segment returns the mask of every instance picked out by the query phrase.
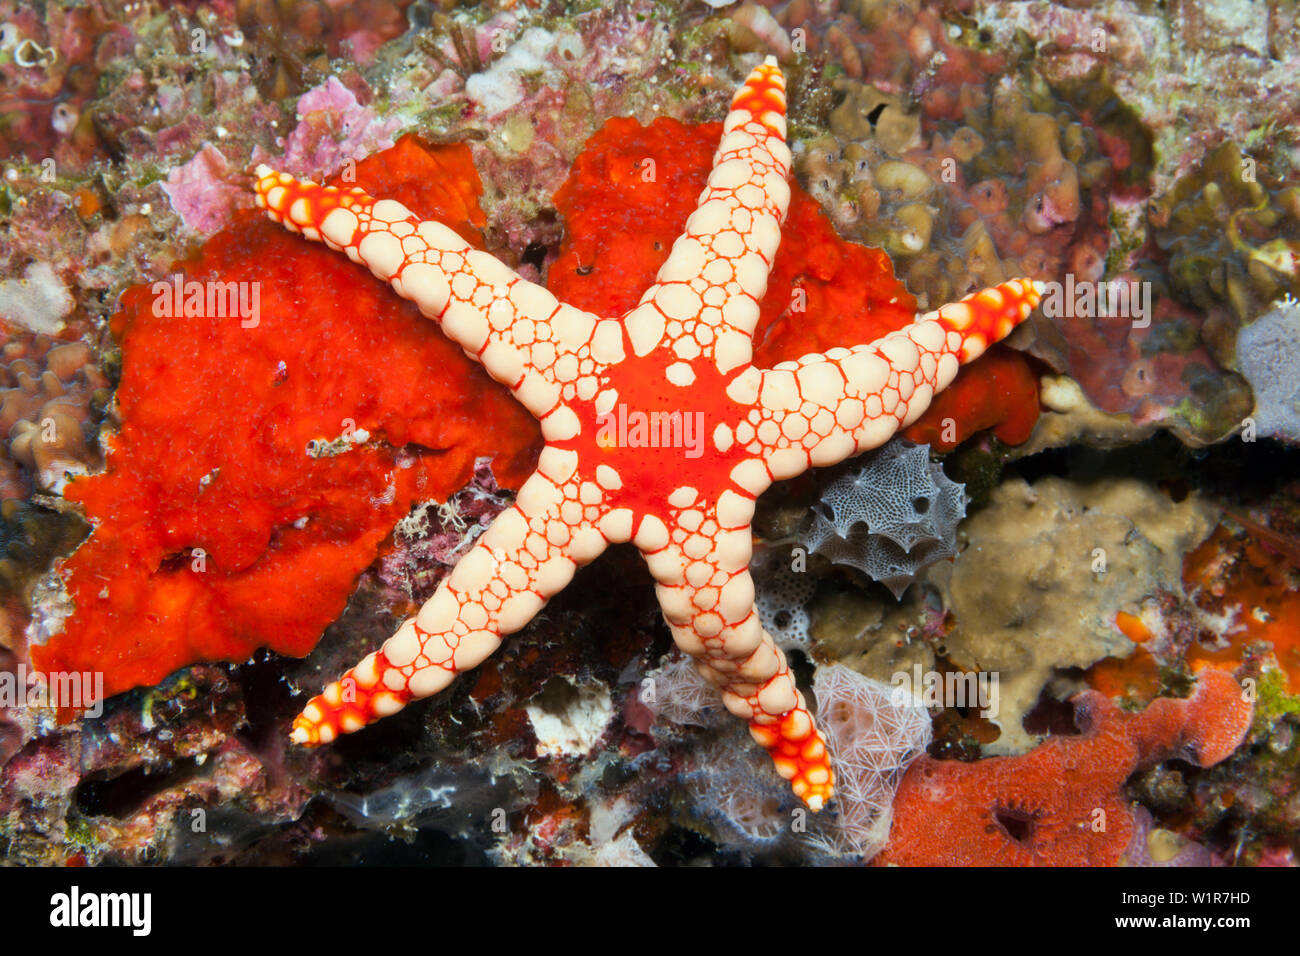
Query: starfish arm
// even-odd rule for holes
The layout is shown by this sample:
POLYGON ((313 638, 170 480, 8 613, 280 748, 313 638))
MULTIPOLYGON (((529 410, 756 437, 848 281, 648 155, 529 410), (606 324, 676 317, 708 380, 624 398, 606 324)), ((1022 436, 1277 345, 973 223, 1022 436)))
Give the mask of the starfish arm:
POLYGON ((735 96, 704 192, 664 265, 638 305, 624 319, 634 352, 641 356, 666 342, 686 362, 702 354, 711 355, 723 373, 750 361, 753 333, 791 195, 788 183, 791 155, 785 143, 785 108, 784 79, 773 58, 754 70, 735 96))
POLYGON ((421 220, 399 201, 375 199, 359 188, 325 187, 259 166, 256 185, 257 201, 273 221, 350 256, 411 301, 496 379, 510 387, 520 402, 540 418, 578 392, 594 391, 596 373, 623 358, 620 322, 606 319, 559 302, 547 289, 524 279, 488 253, 476 249, 443 223, 421 220))
POLYGON ((582 516, 586 509, 578 500, 582 490, 577 479, 559 482, 547 476, 563 470, 567 453, 547 448, 537 471, 522 487, 513 506, 500 514, 412 619, 407 620, 379 650, 372 653, 308 703, 293 725, 292 740, 306 746, 327 743, 403 708, 410 701, 443 691, 458 673, 477 666, 498 647, 503 636, 522 629, 573 576, 577 567, 596 558, 609 543, 604 535, 582 516))
POLYGON ((752 737, 769 751, 778 774, 790 781, 793 790, 812 810, 820 810, 833 795, 834 777, 828 752, 782 652, 761 625, 754 607, 754 584, 747 567, 752 551, 751 521, 754 509, 752 497, 727 490, 716 503, 688 503, 670 512, 672 531, 659 519, 646 517, 635 539, 656 581, 656 593, 677 646, 695 659, 699 672, 721 690, 724 703, 730 712, 747 720, 752 737))
POLYGON ((737 441, 764 460, 773 481, 791 477, 811 467, 827 466, 882 444, 924 412, 934 396, 952 381, 960 365, 974 360, 1028 316, 1042 295, 1031 280, 1018 279, 987 289, 918 317, 913 323, 868 345, 810 354, 759 373, 753 390, 758 394, 748 418, 735 431, 737 441))

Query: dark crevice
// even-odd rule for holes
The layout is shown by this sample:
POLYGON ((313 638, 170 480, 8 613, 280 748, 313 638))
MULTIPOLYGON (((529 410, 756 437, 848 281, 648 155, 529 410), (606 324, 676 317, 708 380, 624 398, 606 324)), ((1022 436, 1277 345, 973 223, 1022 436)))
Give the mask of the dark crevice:
POLYGON ((1036 704, 1023 718, 1022 727, 1028 733, 1037 736, 1057 736, 1078 735, 1080 732, 1076 723, 1075 707, 1070 700, 1058 700, 1045 690, 1036 704))
POLYGON ((1300 450, 1266 439, 1249 443, 1233 438, 1222 444, 1199 449, 1189 448, 1168 432, 1161 432, 1143 442, 1111 450, 1075 446, 1049 450, 1008 464, 1008 470, 1032 484, 1045 476, 1058 476, 1082 483, 1110 477, 1136 478, 1161 487, 1175 500, 1182 500, 1194 488, 1231 501, 1267 500, 1300 473, 1300 450))
POLYGON ((548 247, 543 243, 537 241, 533 241, 528 243, 521 257, 521 264, 527 264, 532 266, 541 271, 548 253, 548 247))
POLYGON ((141 766, 112 777, 92 777, 80 783, 74 794, 74 802, 81 813, 87 816, 104 816, 120 819, 130 816, 154 796, 187 781, 201 772, 201 756, 176 759, 165 767, 141 766))
POLYGON ((284 733, 284 716, 296 709, 292 691, 284 678, 284 659, 270 650, 259 649, 249 661, 231 670, 231 679, 239 685, 244 703, 247 723, 239 734, 256 751, 268 746, 272 739, 284 733))

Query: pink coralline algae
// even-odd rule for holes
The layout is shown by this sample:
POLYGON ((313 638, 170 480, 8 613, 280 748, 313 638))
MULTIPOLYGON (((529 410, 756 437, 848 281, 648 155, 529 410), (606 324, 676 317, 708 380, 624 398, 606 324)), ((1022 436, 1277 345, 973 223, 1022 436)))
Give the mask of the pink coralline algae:
POLYGON ((225 226, 241 192, 240 186, 236 185, 227 157, 210 144, 205 144, 199 152, 188 162, 171 170, 162 188, 187 227, 201 234, 210 234, 225 226))
MULTIPOLYGON (((304 93, 297 102, 298 122, 285 140, 283 156, 274 161, 305 176, 320 176, 351 167, 360 159, 393 146, 393 137, 403 124, 396 118, 381 119, 371 107, 362 104, 353 90, 332 75, 322 84, 304 93)), ((207 236, 229 224, 233 211, 247 204, 247 188, 239 173, 234 171, 225 152, 206 142, 190 160, 170 171, 162 188, 187 227, 207 236)), ((260 146, 253 151, 254 162, 272 159, 260 146)), ((362 88, 364 96, 369 99, 369 90, 362 88)))
POLYGON ((396 526, 395 533, 395 549, 380 558, 379 576, 384 583, 403 592, 411 601, 422 602, 432 596, 436 587, 479 534, 509 505, 509 494, 498 487, 491 469, 491 458, 477 459, 472 480, 442 505, 431 502, 422 503, 396 526))
MULTIPOLYGON (((354 92, 332 75, 325 83, 304 93, 297 103, 298 124, 287 138, 282 159, 277 164, 302 176, 317 176, 338 171, 347 164, 393 145, 393 137, 402 125, 398 118, 382 118, 369 106, 362 103, 354 92)), ((255 154, 254 161, 262 161, 268 158, 255 154)))

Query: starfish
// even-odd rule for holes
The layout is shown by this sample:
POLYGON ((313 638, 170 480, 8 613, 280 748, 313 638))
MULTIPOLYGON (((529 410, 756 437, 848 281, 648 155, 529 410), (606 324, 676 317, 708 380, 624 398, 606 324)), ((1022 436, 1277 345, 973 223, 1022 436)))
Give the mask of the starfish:
POLYGON ((750 564, 755 500, 770 484, 877 447, 919 416, 959 369, 1013 329, 1039 303, 1040 289, 1029 280, 1014 280, 917 317, 912 324, 869 344, 838 348, 761 370, 752 364, 752 337, 788 207, 791 154, 785 142, 785 81, 772 57, 753 71, 733 99, 705 190, 654 282, 634 308, 620 317, 602 317, 563 303, 438 222, 422 221, 398 201, 373 198, 358 188, 323 187, 259 166, 256 198, 270 218, 367 266, 432 320, 539 419, 545 444, 536 468, 516 497, 440 584, 432 598, 382 645, 308 703, 292 728, 294 742, 321 745, 448 687, 457 673, 477 666, 611 543, 632 541, 645 557, 672 637, 771 756, 777 771, 810 809, 820 810, 835 792, 831 757, 782 652, 758 622, 750 564))

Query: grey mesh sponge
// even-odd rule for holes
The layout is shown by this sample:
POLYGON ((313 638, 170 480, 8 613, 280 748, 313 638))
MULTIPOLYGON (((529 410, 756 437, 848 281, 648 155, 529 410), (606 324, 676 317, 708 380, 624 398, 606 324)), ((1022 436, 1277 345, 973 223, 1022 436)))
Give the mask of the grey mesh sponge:
POLYGON ((912 445, 896 440, 855 460, 855 467, 830 483, 801 529, 800 537, 809 550, 822 554, 834 563, 857 568, 888 587, 899 599, 920 569, 941 559, 956 555, 955 530, 964 515, 967 500, 963 486, 948 479, 940 466, 929 461, 929 445, 912 445))

